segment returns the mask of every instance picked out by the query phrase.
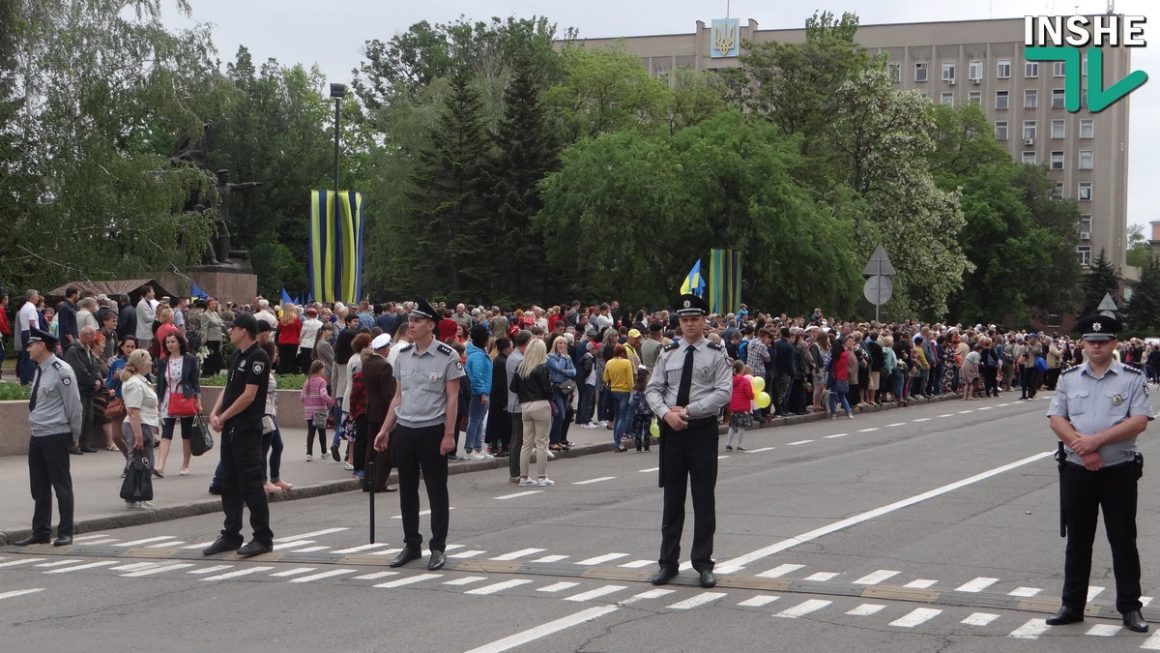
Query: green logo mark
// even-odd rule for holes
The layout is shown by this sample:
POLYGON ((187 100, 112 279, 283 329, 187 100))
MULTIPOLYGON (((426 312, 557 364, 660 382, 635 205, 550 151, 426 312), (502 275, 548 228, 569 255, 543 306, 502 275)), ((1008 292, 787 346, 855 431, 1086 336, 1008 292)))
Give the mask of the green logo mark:
MULTIPOLYGON (((1103 83, 1103 58, 1101 48, 1088 49, 1088 68, 1089 85, 1087 91, 1087 101, 1089 112, 1098 113, 1144 84, 1148 79, 1148 75, 1142 71, 1134 71, 1105 89, 1103 83)), ((1081 74, 1081 53, 1079 49, 1071 47, 1044 46, 1025 48, 1024 58, 1030 61, 1065 61, 1065 107, 1068 112, 1080 112, 1082 83, 1081 74)))

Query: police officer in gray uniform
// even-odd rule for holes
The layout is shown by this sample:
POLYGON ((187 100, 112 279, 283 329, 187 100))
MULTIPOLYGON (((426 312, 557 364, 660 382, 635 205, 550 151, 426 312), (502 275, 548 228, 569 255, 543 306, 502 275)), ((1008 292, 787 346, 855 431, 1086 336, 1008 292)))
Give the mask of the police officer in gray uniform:
POLYGON ((74 372, 69 366, 54 355, 57 339, 38 329, 28 331, 26 347, 29 359, 37 365, 29 403, 31 436, 28 452, 28 461, 31 493, 35 503, 31 535, 14 543, 18 546, 49 543, 51 534, 52 492, 56 494, 60 516, 54 547, 72 544, 74 527, 73 518, 74 501, 70 471, 69 450, 74 439, 82 433, 83 410, 74 372))
POLYGON ((400 505, 404 534, 404 548, 388 566, 399 567, 421 556, 422 537, 419 532, 419 509, 418 486, 421 470, 431 510, 431 528, 429 570, 443 568, 449 517, 449 499, 447 485, 448 467, 447 454, 455 449, 455 433, 460 379, 465 376, 464 367, 455 349, 434 340, 437 312, 427 301, 419 299, 409 315, 411 343, 400 349, 395 364, 397 387, 385 420, 375 439, 374 448, 380 452, 391 446, 398 475, 400 505))
POLYGON ((702 587, 715 587, 712 556, 715 527, 715 487, 717 472, 718 416, 732 396, 731 366, 723 346, 710 342, 703 336, 708 305, 697 295, 682 295, 672 311, 679 320, 682 340, 664 347, 658 358, 645 392, 648 405, 660 422, 660 485, 663 489, 662 540, 658 562, 660 568, 649 580, 655 585, 668 584, 678 573, 680 543, 685 515, 684 507, 687 485, 690 481, 694 515, 694 531, 691 560, 702 587))
POLYGON ((1116 335, 1121 326, 1117 318, 1097 315, 1082 318, 1077 326, 1084 340, 1084 362, 1060 375, 1053 400, 1047 412, 1052 430, 1064 446, 1067 455, 1060 472, 1061 499, 1067 538, 1062 608, 1045 622, 1050 626, 1083 622, 1098 515, 1102 509, 1111 550, 1117 591, 1116 608, 1122 614, 1125 627, 1136 632, 1147 632, 1148 626, 1141 614, 1141 568, 1136 542, 1137 481, 1142 472, 1142 458, 1136 448, 1136 438, 1154 417, 1143 372, 1116 361, 1112 355, 1118 343, 1116 335))

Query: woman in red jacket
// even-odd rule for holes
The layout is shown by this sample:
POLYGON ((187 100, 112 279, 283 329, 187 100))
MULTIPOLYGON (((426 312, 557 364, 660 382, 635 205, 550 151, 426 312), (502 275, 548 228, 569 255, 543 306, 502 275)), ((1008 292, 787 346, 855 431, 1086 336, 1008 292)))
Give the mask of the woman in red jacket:
POLYGON ((829 412, 832 419, 836 419, 836 406, 840 403, 844 410, 847 418, 853 419, 852 409, 847 397, 849 390, 849 366, 854 346, 854 339, 853 335, 846 335, 841 348, 836 347, 832 353, 830 376, 832 382, 829 403, 829 412))
POLYGON ((279 368, 277 372, 282 375, 299 373, 297 351, 300 343, 302 327, 302 322, 299 318, 297 307, 291 304, 285 304, 279 323, 276 342, 278 349, 279 368))

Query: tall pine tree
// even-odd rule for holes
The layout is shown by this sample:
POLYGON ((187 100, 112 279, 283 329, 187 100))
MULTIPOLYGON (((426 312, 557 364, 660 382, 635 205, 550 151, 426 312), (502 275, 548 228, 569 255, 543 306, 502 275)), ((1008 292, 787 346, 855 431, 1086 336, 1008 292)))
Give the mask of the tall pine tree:
POLYGON ((1098 306, 1106 294, 1110 294, 1119 306, 1118 295, 1118 282, 1113 268, 1105 255, 1105 251, 1101 249, 1100 253, 1090 270, 1085 280, 1085 289, 1083 315, 1091 315, 1098 312, 1098 306))
POLYGON ((1137 334, 1153 335, 1160 332, 1160 260, 1154 258, 1142 269, 1140 281, 1136 286, 1126 310, 1126 326, 1128 331, 1137 334))

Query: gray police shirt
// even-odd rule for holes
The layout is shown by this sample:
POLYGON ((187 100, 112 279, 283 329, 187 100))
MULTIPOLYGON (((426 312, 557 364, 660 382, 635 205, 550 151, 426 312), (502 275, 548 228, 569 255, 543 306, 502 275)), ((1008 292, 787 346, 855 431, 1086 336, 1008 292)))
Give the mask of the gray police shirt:
MULTIPOLYGON (((1048 418, 1059 415, 1068 419, 1078 433, 1089 435, 1102 431, 1130 417, 1141 415, 1152 421, 1153 412, 1148 395, 1146 380, 1142 372, 1113 359, 1104 375, 1098 379, 1091 373, 1086 362, 1070 369, 1060 375, 1054 396, 1047 412, 1048 418)), ((1098 451, 1106 467, 1132 461, 1136 452, 1136 436, 1127 440, 1102 446, 1098 451)), ((1082 458, 1069 448, 1065 448, 1068 462, 1082 466, 1082 458)))
POLYGON ((82 428, 83 409, 74 371, 68 364, 53 355, 39 365, 39 379, 36 383, 36 403, 29 415, 30 430, 32 437, 39 437, 70 433, 74 440, 80 437, 82 428))
POLYGON ((401 400, 396 412, 398 423, 408 428, 420 428, 443 425, 447 410, 446 383, 465 376, 463 364, 454 349, 444 343, 432 342, 425 352, 420 354, 416 345, 412 343, 400 349, 395 368, 401 400))
POLYGON ((695 343, 674 343, 663 348, 646 387, 646 399, 651 410, 660 420, 675 405, 687 350, 690 346, 695 349, 693 369, 687 411, 690 419, 716 417, 730 401, 732 392, 732 374, 731 365, 722 346, 701 338, 695 343))

